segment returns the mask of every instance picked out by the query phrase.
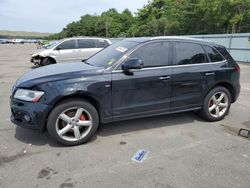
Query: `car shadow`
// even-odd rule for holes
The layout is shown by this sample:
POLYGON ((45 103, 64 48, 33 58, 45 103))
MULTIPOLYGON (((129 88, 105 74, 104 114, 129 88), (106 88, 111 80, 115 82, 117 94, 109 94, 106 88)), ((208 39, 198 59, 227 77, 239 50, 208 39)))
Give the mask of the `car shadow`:
MULTIPOLYGON (((100 125, 97 132, 89 142, 94 142, 97 138, 97 136, 105 137, 115 135, 124 134, 128 134, 132 132, 136 132, 144 130, 154 129, 162 127, 179 125, 188 124, 198 121, 202 122, 204 121, 195 114, 196 113, 190 112, 184 112, 186 113, 181 113, 168 115, 164 115, 144 118, 129 120, 118 122, 100 125)), ((16 128, 15 138, 18 140, 27 144, 38 145, 49 145, 53 147, 65 147, 58 144, 51 138, 47 132, 42 133, 37 131, 26 129, 19 127, 16 128)))
POLYGON ((181 125, 185 124, 189 124, 195 122, 195 121, 204 122, 196 113, 192 112, 185 112, 183 113, 173 114, 157 116, 144 118, 135 119, 106 124, 101 125, 98 130, 97 132, 97 136, 103 136, 103 137, 120 134, 128 134, 132 132, 136 132, 145 130, 161 128, 162 127, 181 125))
POLYGON ((47 144, 53 147, 63 147, 55 142, 49 135, 47 131, 45 132, 41 132, 33 130, 27 129, 20 127, 16 126, 15 138, 18 140, 24 143, 29 144, 40 146, 44 145, 48 145, 47 144))

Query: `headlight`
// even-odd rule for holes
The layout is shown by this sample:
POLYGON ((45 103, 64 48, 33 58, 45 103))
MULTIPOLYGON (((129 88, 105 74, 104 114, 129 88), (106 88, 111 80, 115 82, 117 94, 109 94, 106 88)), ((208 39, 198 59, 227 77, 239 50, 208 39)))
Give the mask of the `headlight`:
POLYGON ((27 90, 25 89, 18 89, 15 93, 14 98, 17 99, 23 100, 26 101, 34 102, 38 102, 41 97, 43 96, 44 92, 42 91, 27 90))

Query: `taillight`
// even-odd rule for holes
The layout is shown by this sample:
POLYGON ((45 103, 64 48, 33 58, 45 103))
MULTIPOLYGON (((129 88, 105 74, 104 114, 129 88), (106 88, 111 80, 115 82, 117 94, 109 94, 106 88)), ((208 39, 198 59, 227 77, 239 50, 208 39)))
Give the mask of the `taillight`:
POLYGON ((236 72, 240 72, 240 66, 237 64, 235 68, 236 72))

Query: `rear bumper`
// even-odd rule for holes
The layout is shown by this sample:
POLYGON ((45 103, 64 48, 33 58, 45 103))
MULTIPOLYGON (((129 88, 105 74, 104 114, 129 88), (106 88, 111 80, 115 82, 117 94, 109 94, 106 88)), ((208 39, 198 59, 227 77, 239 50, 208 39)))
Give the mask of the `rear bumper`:
POLYGON ((240 94, 241 86, 239 85, 238 84, 235 88, 235 97, 233 101, 232 100, 233 103, 236 102, 236 101, 238 98, 240 94))
POLYGON ((47 117, 51 109, 51 106, 39 103, 35 103, 22 101, 14 99, 11 99, 10 103, 11 113, 11 121, 18 126, 26 128, 31 129, 42 131, 43 131, 46 125, 47 117), (29 119, 31 120, 26 120, 29 119))

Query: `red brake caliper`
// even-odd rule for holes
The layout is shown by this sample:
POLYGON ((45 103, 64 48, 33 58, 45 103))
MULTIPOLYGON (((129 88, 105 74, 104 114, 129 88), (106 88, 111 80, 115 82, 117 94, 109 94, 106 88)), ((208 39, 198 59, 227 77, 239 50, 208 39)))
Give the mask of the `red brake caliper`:
POLYGON ((210 99, 209 107, 211 107, 213 105, 213 101, 211 100, 210 99))
POLYGON ((87 120, 85 115, 81 114, 80 119, 82 121, 83 121, 87 120))

